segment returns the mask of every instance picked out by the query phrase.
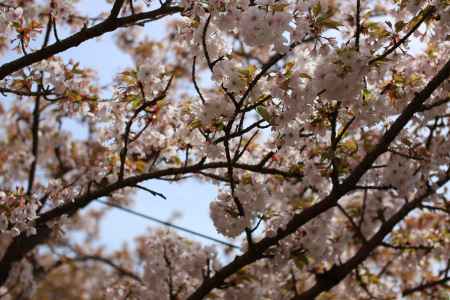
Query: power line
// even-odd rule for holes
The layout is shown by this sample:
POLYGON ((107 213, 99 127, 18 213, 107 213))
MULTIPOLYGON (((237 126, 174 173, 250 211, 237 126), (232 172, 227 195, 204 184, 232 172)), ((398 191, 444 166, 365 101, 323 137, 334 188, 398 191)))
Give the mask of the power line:
POLYGON ((161 224, 168 227, 173 228, 177 230, 182 231, 201 238, 212 241, 216 243, 224 245, 228 247, 236 249, 240 249, 240 247, 222 240, 217 239, 213 237, 194 231, 190 229, 186 228, 167 222, 145 214, 136 211, 125 207, 120 205, 105 201, 98 199, 94 200, 104 205, 112 207, 141 218, 161 224))

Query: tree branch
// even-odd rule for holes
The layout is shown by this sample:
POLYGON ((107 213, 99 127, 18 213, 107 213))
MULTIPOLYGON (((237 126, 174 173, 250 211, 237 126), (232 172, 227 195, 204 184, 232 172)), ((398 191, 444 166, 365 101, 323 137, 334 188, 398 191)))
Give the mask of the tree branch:
MULTIPOLYGON (((31 127, 32 135, 32 150, 33 160, 30 167, 28 181, 27 195, 31 196, 34 181, 35 177, 36 169, 38 158, 39 135, 40 104, 40 100, 41 96, 39 94, 35 99, 35 106, 33 111, 32 128, 31 127)), ((38 94, 41 88, 40 89, 39 85, 38 94)))
POLYGON ((417 286, 412 288, 405 289, 402 294, 404 295, 402 296, 407 296, 417 292, 421 292, 427 289, 433 288, 437 286, 445 286, 446 288, 450 288, 447 284, 450 280, 450 276, 445 276, 445 277, 439 280, 433 281, 428 282, 417 286))
POLYGON ((430 6, 421 11, 422 16, 419 21, 415 24, 407 34, 397 42, 395 43, 383 53, 369 61, 369 64, 373 64, 385 58, 399 47, 408 40, 409 37, 419 28, 422 23, 430 17, 432 16, 436 9, 434 6, 430 6))
POLYGON ((142 279, 138 276, 132 272, 127 270, 120 266, 116 264, 111 260, 104 257, 93 255, 83 255, 72 258, 66 257, 56 262, 44 272, 49 273, 58 268, 70 262, 82 262, 93 261, 102 263, 107 265, 113 269, 117 272, 122 276, 128 277, 142 284, 142 279))
POLYGON ((114 19, 118 16, 123 5, 125 1, 126 0, 117 0, 115 1, 109 16, 108 18, 110 19, 114 19))
MULTIPOLYGON (((52 228, 46 223, 55 220, 64 215, 71 216, 97 199, 107 196, 116 191, 126 187, 132 187, 144 181, 154 179, 161 179, 167 176, 173 176, 199 172, 207 169, 228 168, 229 162, 216 162, 206 163, 202 160, 194 165, 177 168, 169 168, 126 178, 120 181, 115 182, 106 186, 100 186, 100 189, 93 191, 89 191, 62 205, 54 208, 52 210, 42 213, 35 221, 36 234, 28 236, 25 232, 16 237, 8 247, 3 257, 0 262, 0 286, 5 282, 11 269, 13 263, 19 261, 30 251, 40 244, 44 243, 51 236, 52 228)), ((268 168, 258 165, 252 165, 235 163, 232 167, 264 174, 280 175, 289 178, 298 178, 298 174, 287 172, 272 168, 268 168)))
POLYGON ((272 237, 267 237, 254 244, 250 252, 249 250, 241 256, 237 256, 233 261, 216 272, 214 276, 208 279, 204 280, 194 293, 189 296, 187 300, 198 300, 202 299, 212 290, 222 284, 224 280, 245 266, 250 264, 263 257, 266 250, 314 218, 322 213, 335 206, 337 202, 342 196, 351 191, 365 173, 370 169, 372 165, 379 156, 386 151, 389 145, 418 110, 422 103, 426 101, 434 90, 438 88, 440 84, 448 78, 450 74, 450 59, 438 73, 427 85, 422 91, 418 93, 376 145, 371 152, 369 152, 338 188, 334 188, 330 194, 323 200, 295 215, 287 224, 284 229, 279 229, 276 235, 272 237))
MULTIPOLYGON (((404 205, 400 210, 385 222, 381 226, 375 235, 364 244, 361 247, 356 254, 345 263, 339 266, 335 265, 332 268, 325 272, 317 275, 315 285, 298 296, 291 299, 293 300, 306 300, 313 299, 323 292, 328 291, 340 282, 357 267, 381 244, 383 240, 394 228, 402 220, 412 211, 419 206, 423 200, 433 194, 437 189, 432 190, 427 188, 423 193, 404 205)), ((446 176, 436 183, 436 187, 440 187, 448 182, 450 178, 447 173, 446 176)))
POLYGON ((356 51, 358 51, 359 53, 360 43, 361 26, 360 21, 360 15, 361 5, 360 0, 357 0, 356 13, 356 26, 355 41, 355 45, 356 51))
POLYGON ((183 11, 183 7, 173 6, 168 6, 164 5, 158 9, 125 17, 112 19, 109 18, 98 24, 89 28, 86 28, 60 41, 54 43, 39 50, 19 58, 8 63, 3 64, 0 68, 0 80, 11 74, 35 63, 49 58, 56 54, 77 46, 86 41, 102 35, 105 33, 113 31, 121 27, 125 27, 141 20, 156 20, 168 15, 178 13, 183 11))

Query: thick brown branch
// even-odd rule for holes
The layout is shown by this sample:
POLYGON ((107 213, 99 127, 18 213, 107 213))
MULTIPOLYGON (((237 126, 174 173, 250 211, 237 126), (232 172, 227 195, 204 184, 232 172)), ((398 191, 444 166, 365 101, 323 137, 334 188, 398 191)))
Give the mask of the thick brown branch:
POLYGON ((51 57, 66 50, 77 46, 86 41, 102 35, 105 33, 113 31, 121 27, 129 26, 138 21, 145 20, 156 20, 169 15, 184 11, 182 7, 164 5, 158 9, 125 17, 112 19, 109 18, 102 22, 94 26, 82 30, 58 42, 52 44, 39 50, 24 56, 5 64, 0 67, 0 80, 13 73, 33 64, 51 57))
MULTIPOLYGON (((337 266, 335 265, 329 270, 324 273, 319 274, 315 285, 306 291, 291 300, 306 300, 313 299, 323 292, 328 291, 340 282, 363 262, 382 242, 387 235, 389 235, 396 225, 401 221, 412 211, 419 206, 423 200, 433 194, 437 190, 427 189, 413 200, 404 205, 401 209, 382 225, 375 235, 364 244, 361 247, 355 255, 344 264, 337 266)), ((441 187, 448 182, 449 178, 448 174, 436 184, 437 187, 441 187)))
MULTIPOLYGON (((228 168, 228 162, 217 162, 205 163, 201 160, 199 163, 189 166, 177 168, 171 168, 160 170, 156 170, 152 172, 127 178, 102 187, 97 190, 88 192, 63 205, 57 207, 49 211, 42 213, 35 222, 37 234, 28 236, 25 232, 15 238, 8 248, 0 262, 0 286, 5 282, 13 263, 19 261, 30 251, 40 244, 44 243, 50 236, 52 231, 47 222, 56 220, 64 215, 71 216, 81 209, 85 207, 95 200, 109 195, 116 191, 126 187, 132 187, 144 181, 154 179, 161 179, 170 176, 174 176, 192 173, 198 173, 201 171, 209 169, 228 168)), ((283 171, 271 168, 267 168, 257 165, 240 164, 236 163, 232 165, 235 168, 266 174, 281 175, 290 178, 298 178, 298 174, 283 171)))
POLYGON ((414 98, 407 106, 374 148, 364 158, 353 171, 349 177, 342 183, 342 186, 354 186, 362 176, 372 165, 379 156, 388 150, 390 143, 395 139, 398 134, 406 125, 415 113, 419 111, 422 105, 439 86, 443 82, 450 76, 450 59, 442 68, 435 77, 433 77, 423 90, 416 94, 414 98))
POLYGON ((224 280, 245 266, 250 264, 263 257, 264 252, 269 248, 317 216, 335 206, 338 200, 344 195, 353 189, 363 175, 370 169, 372 165, 379 156, 386 151, 389 145, 405 126, 415 113, 419 110, 421 105, 428 99, 432 92, 438 88, 440 84, 448 78, 450 74, 450 59, 445 65, 431 81, 427 85, 410 103, 385 134, 371 152, 369 152, 341 185, 333 190, 328 197, 298 214, 294 216, 284 229, 280 229, 274 237, 266 237, 259 242, 254 244, 251 250, 235 258, 232 262, 225 266, 212 277, 205 280, 200 286, 187 300, 192 300, 203 299, 210 291, 222 284, 224 280))
MULTIPOLYGON (((40 101, 41 95, 37 95, 35 101, 35 106, 33 111, 32 128, 31 126, 32 136, 32 150, 33 160, 30 167, 28 181, 27 195, 31 195, 34 181, 35 177, 36 169, 38 158, 39 135, 40 108, 40 101)), ((38 91, 40 91, 40 87, 38 91)))
POLYGON ((126 0, 117 0, 115 1, 109 16, 110 19, 114 19, 118 16, 123 5, 125 1, 126 0))
POLYGON ((360 44, 361 26, 360 17, 361 5, 360 0, 357 0, 356 13, 356 24, 355 43, 355 47, 358 52, 359 52, 360 44))

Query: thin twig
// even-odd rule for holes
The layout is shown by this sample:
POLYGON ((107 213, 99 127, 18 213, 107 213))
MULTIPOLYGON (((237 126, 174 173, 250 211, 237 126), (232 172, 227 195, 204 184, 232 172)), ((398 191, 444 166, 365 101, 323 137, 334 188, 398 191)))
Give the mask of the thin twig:
POLYGON ((383 53, 369 61, 369 65, 373 64, 384 59, 385 58, 399 47, 408 40, 409 37, 419 28, 422 23, 430 17, 432 16, 436 9, 434 6, 429 6, 419 13, 423 15, 422 16, 419 21, 415 24, 407 34, 397 42, 395 43, 383 53))

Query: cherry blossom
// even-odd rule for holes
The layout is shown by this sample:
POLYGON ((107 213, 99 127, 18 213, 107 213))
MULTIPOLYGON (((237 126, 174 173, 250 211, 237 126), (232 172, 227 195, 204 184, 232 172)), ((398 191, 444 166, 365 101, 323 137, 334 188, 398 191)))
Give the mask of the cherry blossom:
MULTIPOLYGON (((8 0, 0 3, 0 52, 7 60, 0 65, 0 298, 13 299, 237 299, 446 299, 450 265, 448 251, 450 243, 448 190, 450 154, 449 127, 449 1, 358 1, 322 0, 300 1, 246 0, 182 1, 108 0, 109 11, 81 11, 79 1, 59 0, 8 0), (175 201, 147 185, 162 180, 172 182, 175 190, 187 177, 215 187, 218 192, 209 202, 209 219, 218 236, 210 237, 182 227, 174 227, 221 245, 209 246, 166 228, 155 228, 137 237, 133 243, 113 250, 100 244, 100 223, 112 208, 143 217, 131 209, 139 190, 151 197, 175 201), (117 48, 130 58, 130 64, 121 66, 107 81, 69 50, 85 43, 87 47, 110 31, 117 48), (164 38, 153 39, 154 21, 164 28, 164 38)), ((173 227, 172 220, 162 225, 173 227)))

